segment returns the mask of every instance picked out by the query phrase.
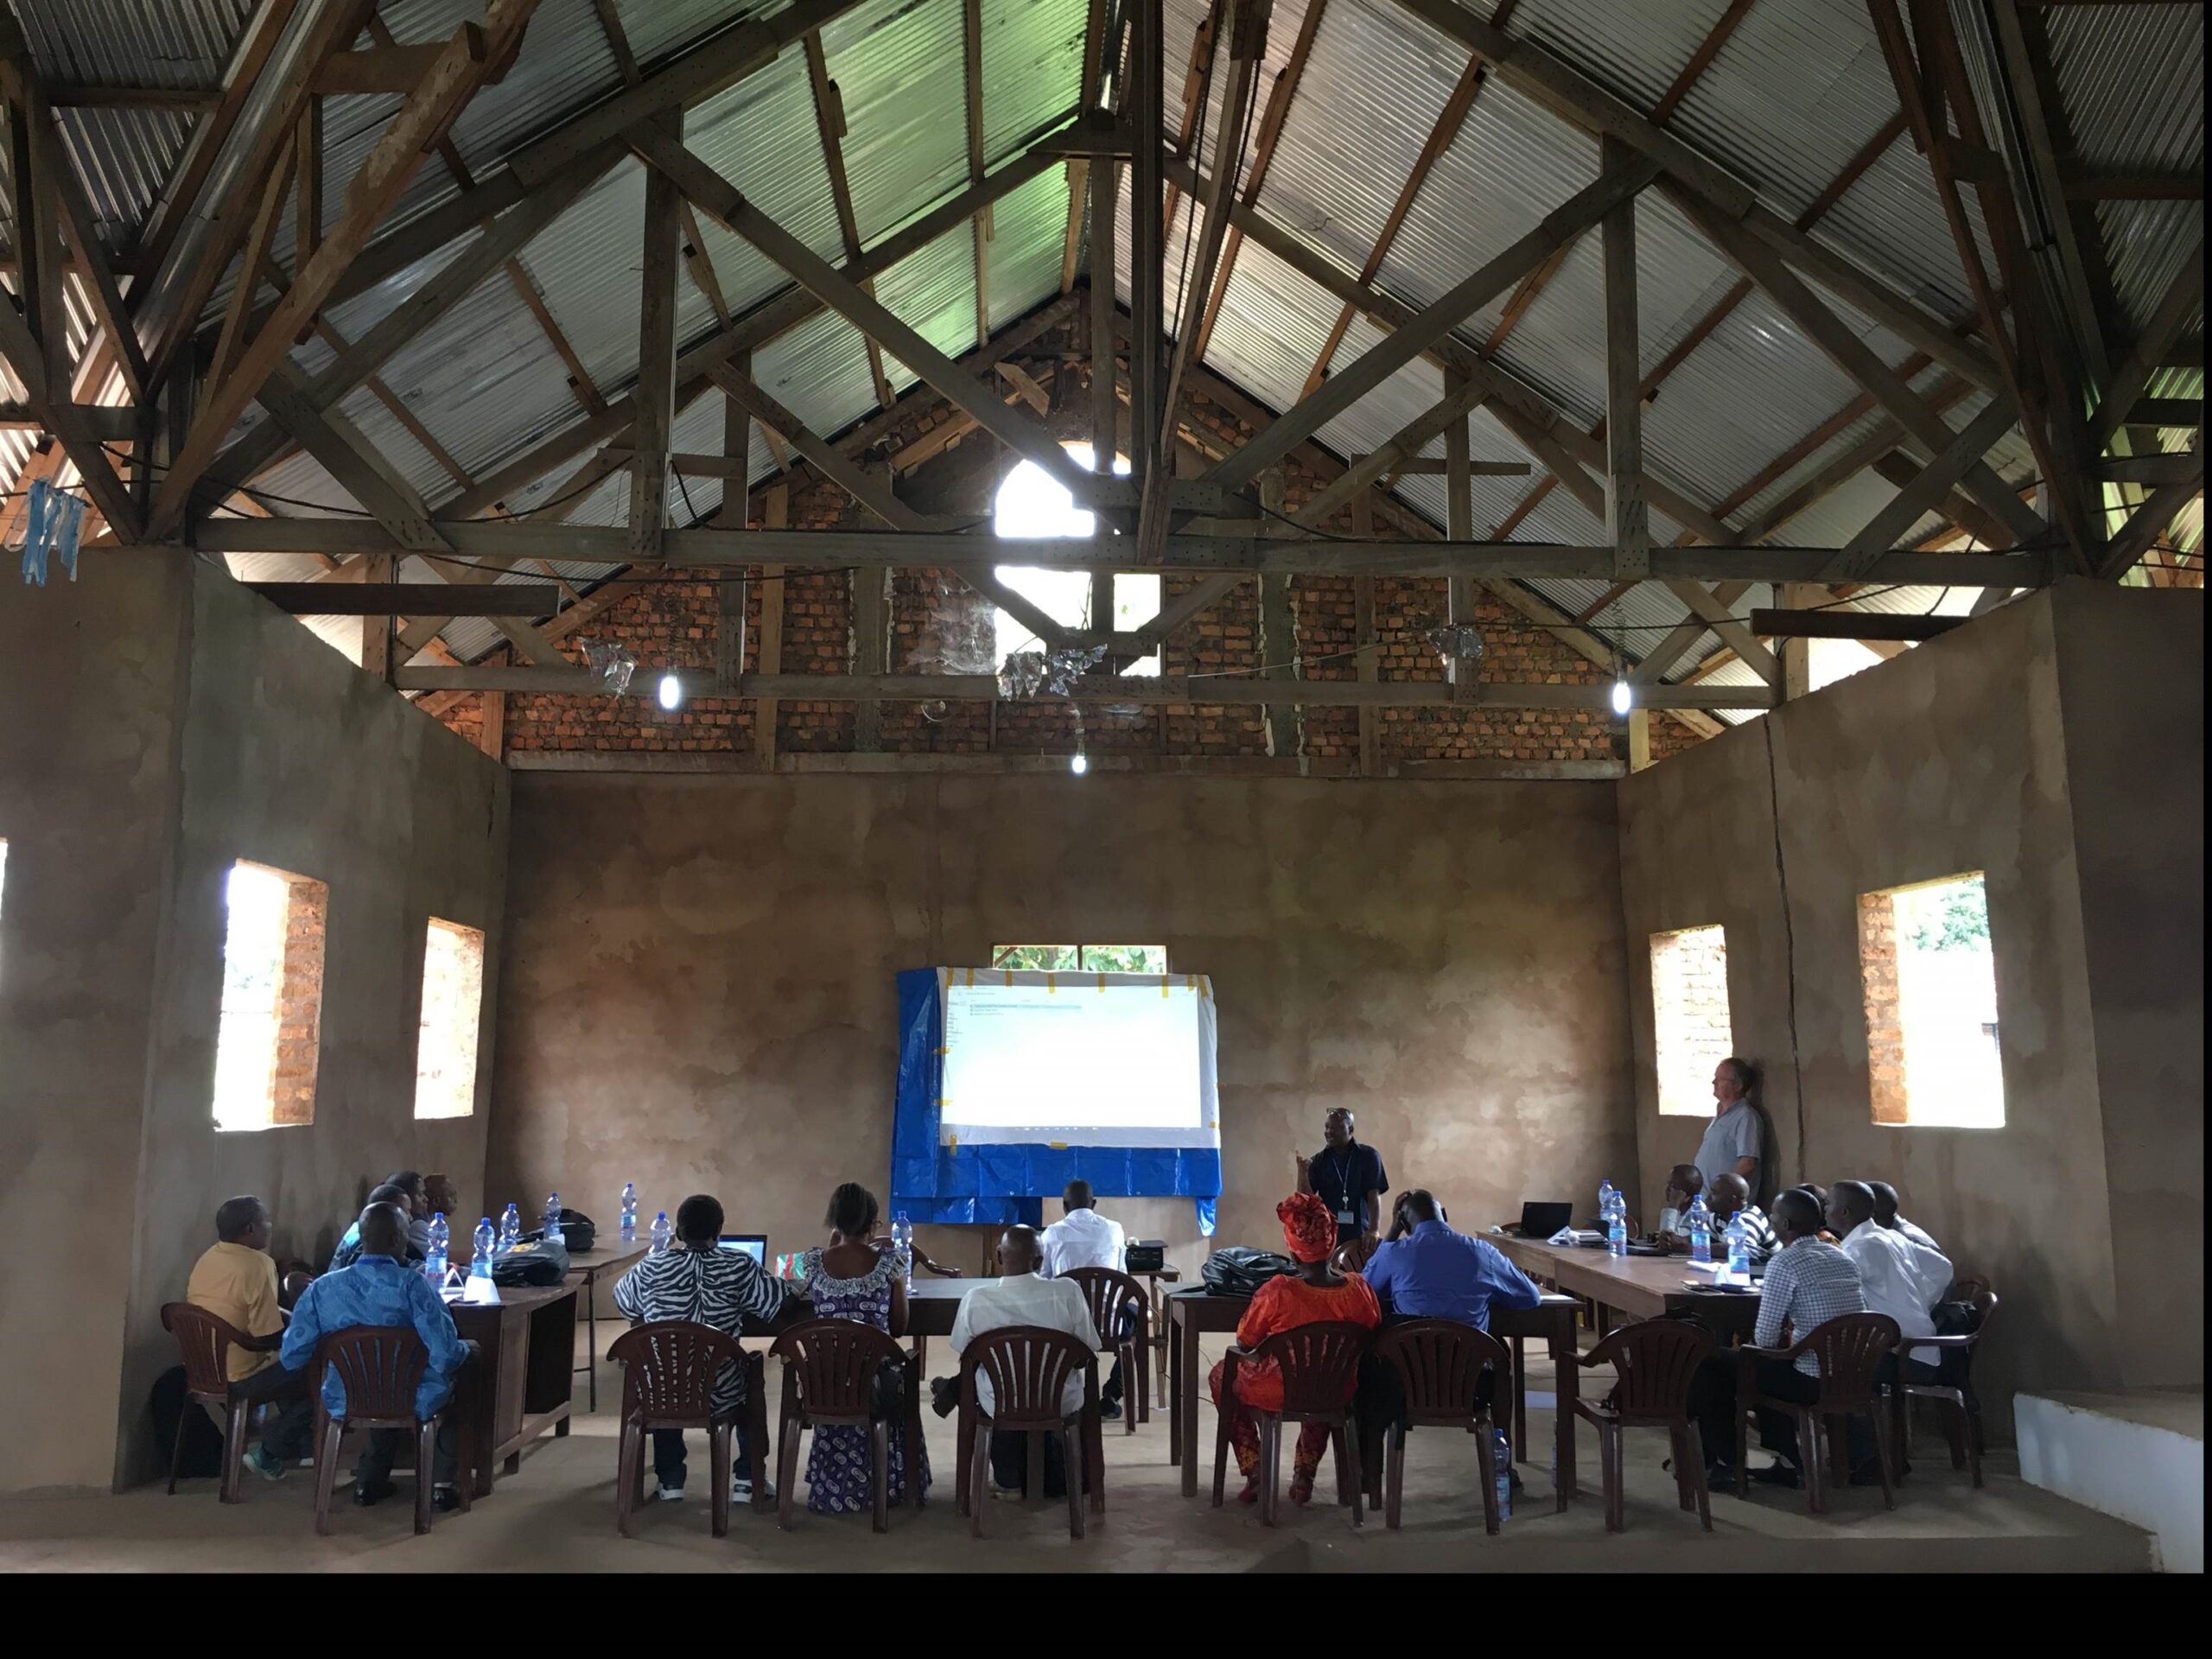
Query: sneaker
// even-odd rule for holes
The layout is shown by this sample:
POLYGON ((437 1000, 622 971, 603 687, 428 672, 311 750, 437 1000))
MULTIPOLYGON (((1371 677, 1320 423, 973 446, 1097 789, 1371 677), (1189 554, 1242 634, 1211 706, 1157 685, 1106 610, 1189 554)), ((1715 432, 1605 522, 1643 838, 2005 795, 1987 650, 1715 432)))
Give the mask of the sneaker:
MULTIPOLYGON (((731 1493, 733 1503, 747 1503, 753 1500, 755 1489, 749 1477, 741 1471, 733 1474, 731 1493)), ((772 1503, 777 1500, 777 1495, 772 1484, 764 1478, 759 1489, 762 1501, 772 1503)))
POLYGON ((669 1503, 682 1501, 685 1495, 685 1489, 680 1485, 661 1485, 657 1488, 656 1497, 659 1502, 669 1503))
POLYGON ((272 1454, 264 1445, 257 1445, 248 1451, 244 1459, 245 1466, 262 1478, 271 1482, 283 1478, 286 1471, 285 1462, 272 1454))
POLYGON ((397 1490, 395 1484, 387 1478, 372 1483, 357 1482, 351 1502, 357 1507, 370 1507, 392 1496, 397 1490))
POLYGON ((959 1406, 959 1389, 957 1380, 950 1378, 938 1378, 931 1380, 930 1386, 932 1409, 941 1417, 950 1416, 959 1406))
POLYGON ((1748 1474, 1752 1481, 1793 1490, 1799 1488, 1802 1483, 1799 1470, 1795 1466, 1778 1459, 1767 1467, 1751 1470, 1748 1474))
POLYGON ((1119 1402, 1102 1402, 1099 1409, 1101 1419, 1107 1421, 1119 1421, 1122 1414, 1122 1409, 1119 1402))
POLYGON ((455 1486, 451 1484, 440 1484, 434 1487, 431 1502, 433 1510, 440 1513, 452 1513, 459 1510, 461 1507, 460 1496, 455 1486))

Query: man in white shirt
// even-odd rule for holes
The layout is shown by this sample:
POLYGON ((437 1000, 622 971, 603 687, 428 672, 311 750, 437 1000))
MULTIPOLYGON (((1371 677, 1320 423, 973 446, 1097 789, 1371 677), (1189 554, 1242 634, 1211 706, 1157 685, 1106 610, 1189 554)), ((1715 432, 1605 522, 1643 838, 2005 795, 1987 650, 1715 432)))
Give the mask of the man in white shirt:
POLYGON ((1041 1237, 1042 1276, 1051 1280, 1075 1268, 1098 1267, 1121 1271, 1124 1265, 1125 1239, 1122 1225, 1099 1214, 1090 1183, 1077 1178, 1067 1183, 1063 1193, 1064 1217, 1046 1228, 1041 1237))
MULTIPOLYGON (((963 1353, 973 1340, 994 1330, 1017 1325, 1033 1325, 1067 1332, 1094 1351, 1103 1345, 1082 1292, 1073 1281, 1041 1277, 1042 1250, 1039 1233, 1027 1226, 1008 1227, 998 1243, 1002 1276, 969 1290, 961 1301, 949 1340, 955 1353, 963 1353)), ((995 1484, 1002 1490, 1022 1491, 1027 1475, 1027 1434, 994 1431, 988 1443, 995 1484)), ((1046 1496, 1065 1496, 1065 1478, 1056 1442, 1047 1440, 1045 1485, 1046 1496)), ((1064 1416, 1081 1411, 1084 1402, 1084 1378, 1079 1367, 1067 1379, 1061 1402, 1064 1416)), ((976 1379, 979 1402, 985 1414, 994 1411, 995 1402, 990 1379, 980 1372, 976 1379)))
MULTIPOLYGON (((1043 1278, 1056 1279, 1074 1268, 1096 1267, 1123 1271, 1126 1240, 1122 1224, 1098 1213, 1091 1184, 1079 1178, 1068 1181, 1063 1193, 1064 1218, 1046 1228, 1041 1236, 1043 1278)), ((1119 1418, 1123 1387, 1122 1367, 1118 1355, 1100 1392, 1101 1414, 1109 1419, 1119 1418)), ((1124 1328, 1115 1332, 1117 1340, 1126 1336, 1136 1316, 1134 1307, 1124 1307, 1124 1328)))
POLYGON ((1910 1347, 1910 1338, 1936 1335, 1929 1308, 1942 1298, 1952 1280, 1952 1263, 1940 1252, 1875 1223, 1876 1196, 1868 1183, 1841 1180, 1830 1190, 1827 1220, 1843 1252, 1858 1267, 1866 1310, 1894 1319, 1906 1341, 1897 1354, 1909 1382, 1934 1382, 1940 1350, 1910 1347))
POLYGON ((1899 1213, 1899 1199, 1896 1189, 1888 1183, 1877 1181, 1866 1184, 1873 1195, 1874 1204, 1873 1223, 1878 1227, 1896 1231, 1915 1243, 1932 1250, 1940 1250, 1940 1247, 1931 1236, 1899 1213))

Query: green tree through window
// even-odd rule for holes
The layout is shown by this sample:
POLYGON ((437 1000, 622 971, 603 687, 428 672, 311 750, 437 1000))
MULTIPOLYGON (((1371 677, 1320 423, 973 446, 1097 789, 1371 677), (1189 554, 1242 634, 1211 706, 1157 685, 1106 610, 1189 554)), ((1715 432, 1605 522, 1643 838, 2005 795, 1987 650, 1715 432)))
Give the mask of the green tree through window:
POLYGON ((990 962, 993 967, 1016 970, 1162 973, 1167 972, 1167 954, 1165 945, 1097 944, 1017 944, 995 946, 990 962))

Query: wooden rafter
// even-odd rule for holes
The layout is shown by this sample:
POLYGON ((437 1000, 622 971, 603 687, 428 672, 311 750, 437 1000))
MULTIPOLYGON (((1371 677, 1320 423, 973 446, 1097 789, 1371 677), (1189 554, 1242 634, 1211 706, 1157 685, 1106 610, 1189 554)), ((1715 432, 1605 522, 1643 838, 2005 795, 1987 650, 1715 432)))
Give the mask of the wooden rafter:
MULTIPOLYGON (((983 145, 983 30, 981 0, 963 0, 963 33, 965 94, 965 130, 970 187, 982 183, 986 175, 983 145)), ((978 344, 990 337, 990 309, 988 247, 995 233, 992 210, 987 206, 972 220, 973 265, 976 310, 976 338, 978 344)))
MULTIPOLYGON (((1065 296, 1073 290, 1079 262, 1090 178, 1093 164, 1088 157, 1077 156, 1068 159, 1069 207, 1063 241, 1060 291, 1065 296)), ((1082 61, 1079 73, 1078 109, 1086 117, 1099 108, 1104 83, 1104 31, 1110 0, 1089 0, 1082 61)), ((1110 158, 1098 162, 1098 172, 1111 183, 1116 173, 1110 158)), ((1106 287, 1111 292, 1110 270, 1106 287)))
MULTIPOLYGON (((804 46, 820 141, 848 263, 858 261, 863 251, 842 155, 842 141, 847 130, 842 93, 830 76, 818 29, 804 36, 804 46)), ((880 408, 892 408, 897 398, 884 370, 880 341, 862 330, 872 380, 880 408)), ((863 283, 863 290, 873 297, 873 283, 863 283)))

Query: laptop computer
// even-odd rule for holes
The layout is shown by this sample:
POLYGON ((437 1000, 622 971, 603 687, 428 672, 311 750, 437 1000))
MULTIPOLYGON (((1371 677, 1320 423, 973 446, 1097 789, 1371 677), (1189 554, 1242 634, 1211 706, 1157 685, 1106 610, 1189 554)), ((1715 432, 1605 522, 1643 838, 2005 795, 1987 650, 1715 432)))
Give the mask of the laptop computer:
POLYGON ((756 1263, 765 1268, 767 1264, 767 1237, 764 1235, 723 1234, 718 1236, 718 1248, 724 1250, 741 1252, 751 1255, 756 1263))
POLYGON ((1548 1239, 1570 1223, 1572 1205, 1569 1201, 1524 1201, 1520 1223, 1515 1230, 1520 1236, 1541 1240, 1548 1239))

